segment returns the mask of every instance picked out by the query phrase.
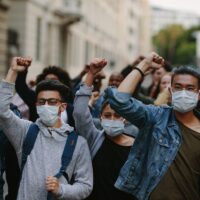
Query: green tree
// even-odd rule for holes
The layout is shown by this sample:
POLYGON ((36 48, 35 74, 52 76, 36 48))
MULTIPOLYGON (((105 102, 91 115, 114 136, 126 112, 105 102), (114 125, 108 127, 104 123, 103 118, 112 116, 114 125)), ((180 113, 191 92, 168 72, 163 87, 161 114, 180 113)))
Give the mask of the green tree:
POLYGON ((177 24, 173 24, 161 30, 154 36, 153 37, 153 42, 154 46, 159 54, 163 56, 163 57, 174 65, 178 65, 195 64, 196 46, 196 40, 194 36, 194 32, 198 30, 200 30, 200 26, 189 28, 191 29, 186 29, 182 26, 177 24))

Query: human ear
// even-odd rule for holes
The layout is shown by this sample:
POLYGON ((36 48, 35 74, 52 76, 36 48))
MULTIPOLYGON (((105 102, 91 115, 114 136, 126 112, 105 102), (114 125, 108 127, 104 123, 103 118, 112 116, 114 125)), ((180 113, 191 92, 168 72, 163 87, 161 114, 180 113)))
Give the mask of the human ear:
POLYGON ((62 112, 66 110, 67 106, 67 103, 62 103, 60 107, 60 111, 62 112))

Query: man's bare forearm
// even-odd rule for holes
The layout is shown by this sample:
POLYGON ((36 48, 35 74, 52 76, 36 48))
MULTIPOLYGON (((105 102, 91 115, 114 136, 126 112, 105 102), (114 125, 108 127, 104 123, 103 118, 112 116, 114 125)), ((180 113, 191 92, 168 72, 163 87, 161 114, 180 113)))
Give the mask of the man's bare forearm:
POLYGON ((17 76, 18 73, 16 71, 12 70, 12 69, 11 67, 8 71, 7 75, 6 76, 5 81, 9 83, 14 84, 16 80, 17 76))
MULTIPOLYGON (((135 91, 137 86, 143 77, 141 73, 137 70, 134 70, 134 68, 130 74, 129 72, 129 74, 123 81, 118 88, 118 91, 121 92, 133 94, 135 91)), ((139 68, 144 74, 146 70, 146 65, 147 65, 145 61, 143 61, 137 66, 138 70, 139 68)))
POLYGON ((153 52, 151 53, 134 68, 133 69, 131 73, 124 79, 118 88, 118 91, 121 92, 132 94, 135 92, 137 86, 145 74, 149 71, 153 69, 155 69, 155 70, 161 67, 163 67, 162 66, 164 62, 163 58, 161 57, 157 54, 153 52))

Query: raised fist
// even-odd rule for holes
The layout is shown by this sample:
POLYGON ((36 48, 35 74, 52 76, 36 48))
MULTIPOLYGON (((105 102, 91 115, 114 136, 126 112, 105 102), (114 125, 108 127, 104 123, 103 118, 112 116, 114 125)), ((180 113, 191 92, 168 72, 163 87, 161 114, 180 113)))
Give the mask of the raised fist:
POLYGON ((146 63, 145 68, 144 70, 143 68, 144 73, 147 74, 153 70, 155 70, 160 68, 164 65, 164 61, 165 62, 163 58, 154 52, 152 52, 147 56, 146 56, 144 60, 141 62, 145 62, 146 63))
POLYGON ((99 58, 95 58, 89 65, 90 69, 89 67, 89 71, 94 75, 95 75, 99 72, 102 71, 103 68, 107 65, 107 61, 104 59, 99 58))
POLYGON ((18 59, 17 57, 17 64, 21 66, 29 67, 32 61, 32 59, 28 58, 19 57, 18 59))
POLYGON ((11 69, 17 72, 20 72, 25 70, 31 65, 32 61, 33 60, 29 57, 14 57, 11 62, 11 69))

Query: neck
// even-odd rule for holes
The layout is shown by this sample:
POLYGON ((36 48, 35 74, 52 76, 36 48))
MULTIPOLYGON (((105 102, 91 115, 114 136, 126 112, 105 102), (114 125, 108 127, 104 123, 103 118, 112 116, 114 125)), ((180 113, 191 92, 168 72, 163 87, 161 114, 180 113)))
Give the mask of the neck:
POLYGON ((193 111, 188 112, 184 113, 182 113, 175 111, 175 115, 178 121, 179 121, 183 124, 187 126, 191 127, 195 124, 199 124, 199 122, 198 118, 194 115, 193 111))
POLYGON ((123 134, 121 134, 115 137, 110 137, 108 136, 109 139, 115 143, 122 146, 132 146, 134 141, 134 138, 131 137, 123 134))
POLYGON ((56 128, 60 128, 62 126, 62 122, 60 118, 58 118, 58 119, 54 125, 51 127, 56 128))

